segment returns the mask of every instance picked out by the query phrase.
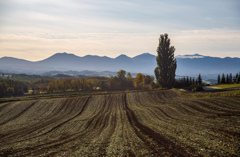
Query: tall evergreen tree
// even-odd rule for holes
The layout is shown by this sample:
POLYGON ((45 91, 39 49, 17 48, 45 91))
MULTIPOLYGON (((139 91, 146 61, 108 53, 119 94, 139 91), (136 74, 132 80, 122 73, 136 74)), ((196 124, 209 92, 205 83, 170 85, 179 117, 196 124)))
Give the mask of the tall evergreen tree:
POLYGON ((168 34, 161 34, 159 40, 159 44, 157 50, 157 54, 158 52, 156 59, 157 63, 157 67, 155 69, 155 74, 157 81, 161 86, 163 88, 172 88, 173 85, 175 80, 175 75, 177 64, 177 62, 175 58, 174 59, 174 54, 175 48, 172 46, 170 46, 170 39, 168 38, 168 34))
POLYGON ((233 77, 232 79, 232 73, 230 73, 229 78, 229 83, 232 84, 233 80, 232 82, 233 77))
POLYGON ((238 83, 240 83, 240 73, 239 71, 238 78, 238 83))
POLYGON ((192 77, 190 77, 189 82, 191 86, 192 84, 192 77))
POLYGON ((200 73, 198 77, 197 81, 198 79, 198 84, 201 85, 202 85, 202 79, 201 74, 200 73))
POLYGON ((216 80, 218 80, 218 84, 221 84, 221 79, 220 75, 218 75, 218 79, 216 80))
POLYGON ((226 78, 226 83, 229 84, 229 75, 227 73, 226 78))
POLYGON ((221 83, 224 84, 226 83, 225 76, 223 72, 222 76, 221 83))
POLYGON ((233 82, 238 83, 238 79, 239 77, 238 73, 236 73, 235 80, 235 81, 233 82))

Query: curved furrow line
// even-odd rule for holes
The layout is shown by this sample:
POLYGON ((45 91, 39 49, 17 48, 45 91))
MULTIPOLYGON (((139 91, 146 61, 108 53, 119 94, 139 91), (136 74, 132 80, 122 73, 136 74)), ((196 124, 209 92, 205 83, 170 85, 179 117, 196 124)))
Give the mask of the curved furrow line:
POLYGON ((83 129, 87 129, 86 130, 90 128, 92 126, 94 128, 96 128, 98 124, 102 124, 100 123, 99 122, 104 119, 103 116, 109 116, 110 112, 109 109, 110 111, 110 106, 109 106, 110 104, 108 99, 110 98, 105 96, 104 95, 105 99, 104 103, 103 105, 96 115, 88 119, 88 120, 85 125, 85 128, 83 129), (95 125, 92 125, 93 124, 95 125))
POLYGON ((163 136, 157 133, 148 127, 140 123, 135 115, 133 111, 128 108, 126 94, 123 94, 123 100, 124 110, 126 111, 128 119, 135 131, 137 136, 145 142, 148 147, 152 150, 154 155, 162 155, 162 153, 163 152, 159 151, 159 146, 162 147, 164 147, 165 151, 171 152, 174 156, 186 157, 187 156, 194 156, 187 152, 182 148, 178 146, 163 136), (153 144, 155 143, 150 143, 146 136, 150 137, 152 141, 155 141, 158 145, 153 144))
MULTIPOLYGON (((153 109, 155 109, 156 109, 166 117, 170 119, 179 120, 181 120, 170 115, 162 109, 159 107, 154 106, 153 109)), ((157 110, 155 110, 155 111, 156 111, 157 110)))
POLYGON ((24 106, 22 105, 20 106, 18 105, 22 103, 20 102, 11 102, 13 103, 8 103, 8 106, 4 109, 6 110, 0 110, 0 118, 2 119, 0 119, 2 122, 4 118, 5 120, 6 116, 8 119, 16 115, 17 114, 18 114, 24 110, 27 106, 31 104, 32 103, 28 104, 24 104, 24 106))
MULTIPOLYGON (((32 113, 32 115, 30 115, 31 117, 28 116, 27 120, 32 119, 38 119, 38 121, 43 120, 44 120, 43 122, 47 121, 52 118, 54 117, 52 116, 56 116, 58 112, 57 113, 53 112, 51 115, 51 117, 47 117, 47 118, 45 117, 41 118, 43 117, 39 117, 44 113, 42 112, 46 113, 46 109, 47 111, 50 107, 50 106, 45 104, 41 106, 40 105, 41 105, 41 101, 37 101, 35 106, 36 106, 38 107, 39 106, 41 107, 38 109, 37 110, 36 107, 35 108, 35 110, 31 111, 32 113), (46 108, 45 110, 43 107, 43 106, 46 108)), ((28 127, 30 127, 31 128, 37 126, 35 125, 39 125, 39 122, 35 122, 31 123, 28 122, 28 127)), ((59 106, 61 107, 66 106, 65 103, 67 100, 63 103, 59 103, 59 105, 55 105, 55 106, 59 106)), ((28 101, 24 101, 23 103, 19 104, 19 106, 23 104, 25 102, 26 102, 28 101)), ((12 133, 15 132, 14 129, 12 133)))
MULTIPOLYGON (((71 104, 72 99, 67 99, 61 106, 58 111, 59 111, 58 114, 54 114, 54 117, 48 117, 51 119, 42 122, 42 123, 32 126, 32 129, 28 130, 25 134, 25 135, 20 136, 23 137, 28 136, 27 139, 27 140, 32 139, 38 138, 42 136, 44 136, 51 131, 52 131, 57 128, 58 125, 63 123, 65 122, 66 116, 71 115, 75 109, 74 106, 75 106, 79 103, 78 102, 73 105, 68 106, 70 105, 67 104, 71 104), (59 121, 61 121, 64 120, 64 122, 62 122, 58 123, 55 127, 53 127, 49 130, 46 132, 40 134, 36 133, 38 134, 34 133, 37 132, 35 131, 42 132, 42 130, 46 130, 47 127, 51 127, 51 125, 57 123, 59 121), (33 134, 33 136, 31 137, 29 137, 29 134, 33 134), (70 108, 70 110, 67 110, 67 108, 70 108), (70 106, 73 106, 71 109, 70 106), (69 112, 66 112, 67 111, 69 112)), ((26 140, 26 139, 21 139, 16 142, 22 142, 26 140)), ((86 99, 85 102, 80 111, 81 112, 84 106, 85 104, 86 106, 86 99)), ((89 98, 90 97, 87 97, 87 101, 89 98)), ((73 118, 72 116, 70 119, 73 118)))
MULTIPOLYGON (((47 119, 46 120, 42 119, 40 123, 38 122, 32 123, 34 124, 29 124, 27 129, 26 127, 11 131, 4 135, 3 136, 4 138, 8 138, 8 139, 12 137, 17 139, 19 139, 15 137, 23 137, 28 135, 40 129, 42 129, 47 126, 57 122, 63 115, 62 116, 59 112, 59 114, 54 115, 56 114, 51 115, 54 117, 50 117, 47 119)), ((63 102, 60 108, 64 109, 64 106, 68 106, 66 105, 68 101, 69 100, 65 100, 64 104, 63 102)), ((24 140, 19 140, 16 142, 20 142, 24 140)), ((29 137, 28 139, 30 139, 29 137)))
MULTIPOLYGON (((0 104, 0 111, 2 111, 0 112, 0 118, 2 117, 8 113, 4 113, 4 110, 6 110, 12 102, 4 103, 3 104, 0 104)), ((5 111, 6 112, 6 111, 5 111)))
POLYGON ((176 102, 172 102, 178 104, 176 105, 171 105, 170 107, 174 108, 175 110, 179 111, 179 114, 180 112, 182 116, 187 116, 187 115, 191 116, 195 115, 195 112, 194 112, 189 109, 188 108, 185 104, 184 106, 185 101, 180 101, 176 102))
POLYGON ((219 98, 221 99, 208 100, 208 102, 210 102, 219 107, 220 108, 232 110, 238 110, 240 111, 238 106, 236 105, 240 105, 240 101, 238 102, 234 101, 231 99, 232 100, 227 100, 223 99, 219 98))
POLYGON ((198 99, 200 100, 196 100, 192 101, 195 102, 199 104, 199 105, 204 107, 205 108, 216 111, 228 111, 226 109, 219 105, 219 103, 211 101, 210 101, 207 99, 198 99))
POLYGON ((167 100, 172 99, 173 95, 172 97, 172 92, 168 91, 162 93, 166 101, 169 101, 167 100))
MULTIPOLYGON (((109 99, 109 95, 102 95, 103 99, 103 101, 102 103, 99 99, 97 102, 98 105, 99 103, 101 104, 93 107, 91 105, 92 110, 91 108, 91 114, 89 114, 84 117, 82 118, 84 119, 81 119, 77 120, 81 122, 88 121, 95 118, 99 113, 100 115, 100 112, 103 112, 106 106, 102 106, 103 104, 107 104, 109 100, 107 99, 109 99), (94 107, 94 111, 93 109, 94 107)), ((96 99, 95 97, 94 99, 96 99)))
MULTIPOLYGON (((206 110, 208 109, 204 107, 203 109, 203 106, 200 105, 198 101, 191 101, 191 103, 187 101, 183 104, 190 108, 196 111, 197 112, 203 113, 206 114, 213 114, 213 112, 208 110, 206 110)), ((215 110, 212 111, 217 112, 215 110)))
POLYGON ((212 113, 214 113, 218 115, 229 115, 240 116, 240 111, 235 111, 229 110, 218 108, 208 105, 209 103, 204 101, 205 102, 199 101, 192 101, 198 103, 199 105, 209 109, 213 111, 209 111, 212 113), (215 113, 217 112, 221 112, 219 113, 215 113), (225 113, 221 113, 222 112, 226 112, 225 113), (208 103, 207 105, 206 103, 207 103, 208 103))
MULTIPOLYGON (((152 102, 156 101, 163 102, 167 101, 167 99, 164 94, 163 92, 159 91, 158 92, 148 93, 146 91, 146 95, 149 95, 150 99, 152 102), (156 99, 153 99, 153 97, 156 97, 156 99)), ((143 98, 145 98, 144 96, 143 98)))
MULTIPOLYGON (((158 115, 157 118, 162 120, 163 117, 167 117, 164 119, 168 118, 166 119, 171 119, 183 121, 181 118, 177 118, 173 117, 177 115, 173 114, 172 115, 172 116, 166 112, 162 109, 163 107, 163 103, 159 102, 149 102, 148 100, 142 101, 138 98, 136 98, 133 100, 135 104, 135 106, 139 106, 138 107, 143 109, 143 110, 147 109, 153 113, 158 113, 154 115, 158 115)), ((167 110, 174 110, 175 114, 176 112, 176 108, 175 110, 173 105, 169 105, 168 103, 164 103, 164 108, 170 108, 167 110)), ((154 99, 149 99, 152 100, 154 99)), ((179 115, 179 112, 178 113, 179 115)))
POLYGON ((19 113, 16 115, 12 117, 6 121, 1 123, 0 124, 1 125, 5 124, 21 116, 22 115, 28 110, 36 104, 36 101, 32 103, 19 113))
MULTIPOLYGON (((109 131, 105 134, 107 134, 106 138, 104 138, 104 140, 108 140, 114 132, 116 125, 114 122, 116 121, 116 116, 111 116, 109 115, 113 112, 109 111, 110 109, 110 107, 109 104, 105 110, 106 111, 99 112, 99 117, 94 117, 94 122, 91 123, 90 126, 83 131, 75 134, 75 135, 68 136, 60 140, 56 140, 40 145, 36 146, 31 148, 31 151, 26 155, 33 155, 31 154, 37 155, 39 152, 39 150, 44 151, 54 149, 60 147, 68 147, 67 145, 72 142, 78 139, 83 140, 84 138, 88 138, 90 137, 95 138, 108 127, 109 123, 114 124, 115 125, 111 125, 110 131, 109 131)), ((107 144, 103 142, 102 147, 100 152, 104 154, 105 150, 105 147, 107 147, 107 144)), ((72 147, 76 147, 78 146, 71 145, 71 147, 70 149, 75 149, 73 148, 72 147)), ((92 120, 91 118, 90 121, 92 120)))
MULTIPOLYGON (((138 102, 143 102, 145 103, 141 105, 148 106, 152 106, 154 104, 158 105, 162 105, 167 102, 166 101, 166 100, 163 96, 163 94, 159 95, 159 91, 158 93, 147 93, 142 97, 145 98, 138 102), (153 98, 156 97, 155 99, 153 98)), ((134 99, 137 100, 139 99, 134 99)))
POLYGON ((11 137, 15 139, 17 139, 18 140, 13 142, 21 142, 25 140, 24 137, 27 136, 28 136, 27 140, 34 138, 38 138, 36 137, 42 136, 42 134, 38 135, 34 134, 33 137, 29 137, 30 135, 31 134, 37 131, 40 132, 46 128, 47 127, 52 125, 53 124, 57 123, 57 122, 65 119, 66 117, 66 115, 71 115, 71 112, 74 111, 74 107, 72 108, 71 109, 68 104, 68 103, 70 100, 71 99, 67 99, 61 106, 60 109, 63 109, 63 111, 61 110, 59 110, 59 114, 57 114, 51 115, 54 117, 49 117, 49 119, 45 120, 41 120, 41 123, 39 123, 37 122, 31 125, 30 123, 28 127, 29 128, 23 128, 7 133, 9 134, 1 135, 3 136, 2 140, 4 140, 6 138, 10 139, 11 137), (61 114, 62 111, 65 114, 61 114), (15 138, 17 137, 22 137, 20 138, 15 138), (70 109, 69 111, 69 107, 70 109))
MULTIPOLYGON (((53 156, 57 155, 59 150, 64 149, 70 150, 73 152, 77 150, 78 150, 79 146, 80 145, 73 143, 78 140, 83 141, 88 141, 89 145, 91 140, 96 138, 101 134, 107 135, 106 136, 106 137, 102 139, 102 143, 100 143, 96 149, 99 149, 99 155, 104 154, 106 154, 106 147, 108 146, 108 142, 103 142, 106 141, 112 136, 116 126, 114 124, 112 128, 111 127, 109 132, 108 130, 104 131, 107 133, 101 133, 107 128, 106 124, 111 123, 113 123, 110 121, 114 121, 117 119, 107 117, 109 118, 103 118, 105 119, 100 122, 104 125, 96 125, 87 130, 77 133, 74 135, 69 136, 62 139, 60 139, 32 147, 32 148, 29 149, 32 151, 26 150, 22 150, 21 154, 25 152, 25 155, 36 156, 45 153, 47 157, 48 156, 53 156), (48 152, 50 150, 52 151, 49 155, 48 152)), ((80 142, 83 143, 84 145, 84 142, 80 142)))
MULTIPOLYGON (((112 136, 115 131, 117 125, 116 121, 117 123, 117 116, 115 111, 115 114, 111 116, 111 119, 110 124, 112 127, 110 131, 109 130, 107 137, 106 135, 104 139, 102 140, 104 141, 108 141, 112 136)), ((102 143, 100 147, 99 154, 99 155, 103 156, 101 155, 106 155, 107 153, 107 151, 106 150, 109 144, 110 143, 104 142, 106 143, 102 143)))
POLYGON ((85 109, 91 97, 92 96, 89 96, 82 107, 82 108, 79 113, 78 113, 74 116, 68 119, 63 122, 62 122, 59 124, 55 126, 51 129, 43 134, 41 134, 41 136, 45 135, 60 127, 65 124, 79 116, 80 116, 85 109))

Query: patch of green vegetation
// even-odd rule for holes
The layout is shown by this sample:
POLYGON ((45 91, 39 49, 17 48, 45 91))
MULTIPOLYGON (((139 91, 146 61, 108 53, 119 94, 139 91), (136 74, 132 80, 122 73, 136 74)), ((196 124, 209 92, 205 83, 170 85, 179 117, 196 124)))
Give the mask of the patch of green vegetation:
POLYGON ((12 77, 8 79, 14 80, 26 82, 31 81, 35 81, 39 80, 39 78, 27 77, 12 77))
POLYGON ((176 93, 182 96, 187 97, 195 98, 200 97, 240 97, 240 90, 234 90, 226 91, 210 92, 190 92, 185 90, 179 89, 173 89, 176 93))
POLYGON ((233 88, 240 88, 240 84, 223 84, 219 85, 210 86, 213 87, 216 88, 214 87, 222 89, 233 88))

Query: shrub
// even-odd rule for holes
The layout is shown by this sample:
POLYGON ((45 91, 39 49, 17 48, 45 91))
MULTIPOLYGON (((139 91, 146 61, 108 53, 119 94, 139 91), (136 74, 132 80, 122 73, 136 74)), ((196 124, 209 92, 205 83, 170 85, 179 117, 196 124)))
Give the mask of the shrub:
POLYGON ((189 91, 190 90, 193 92, 203 91, 203 90, 202 86, 198 85, 192 85, 189 87, 189 91))

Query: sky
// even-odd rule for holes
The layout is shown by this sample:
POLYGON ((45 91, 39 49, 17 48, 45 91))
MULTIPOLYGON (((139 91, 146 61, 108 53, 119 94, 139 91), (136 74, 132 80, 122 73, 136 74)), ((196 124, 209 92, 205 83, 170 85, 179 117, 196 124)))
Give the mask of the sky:
POLYGON ((78 56, 93 55, 106 56, 114 58, 122 54, 132 57, 145 53, 150 53, 156 55, 156 51, 160 34, 168 33, 172 45, 176 48, 175 55, 196 54, 196 53, 207 56, 224 57, 240 57, 240 0, 173 0, 0 0, 0 57, 8 56, 34 61, 42 60, 56 53, 61 53, 65 52, 74 54, 78 56))

